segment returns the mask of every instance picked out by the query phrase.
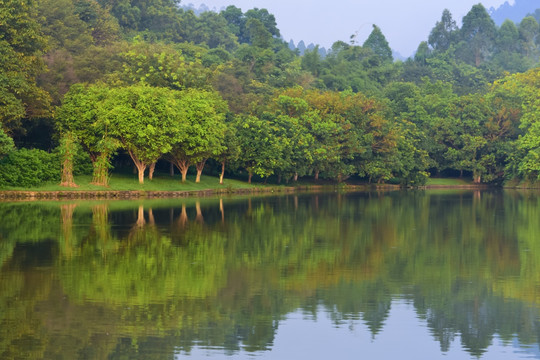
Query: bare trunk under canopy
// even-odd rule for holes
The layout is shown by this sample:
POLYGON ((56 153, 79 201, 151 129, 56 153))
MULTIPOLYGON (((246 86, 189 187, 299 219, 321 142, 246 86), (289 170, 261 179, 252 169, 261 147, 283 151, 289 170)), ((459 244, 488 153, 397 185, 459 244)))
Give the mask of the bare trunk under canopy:
POLYGON ((219 184, 223 184, 225 169, 226 161, 222 161, 221 165, 222 165, 220 176, 219 184))
POLYGON ((185 159, 174 158, 170 161, 177 167, 181 174, 182 182, 185 182, 187 177, 187 173, 189 168, 191 164, 190 164, 189 160, 185 159))
POLYGON ((207 159, 203 159, 203 160, 197 163, 196 166, 197 171, 196 180, 195 182, 198 183, 200 182, 201 175, 205 165, 207 159))
POLYGON ((135 165, 137 169, 138 173, 139 184, 143 184, 144 182, 144 173, 146 169, 148 166, 148 164, 141 160, 136 157, 134 153, 130 150, 128 150, 128 152, 135 165))

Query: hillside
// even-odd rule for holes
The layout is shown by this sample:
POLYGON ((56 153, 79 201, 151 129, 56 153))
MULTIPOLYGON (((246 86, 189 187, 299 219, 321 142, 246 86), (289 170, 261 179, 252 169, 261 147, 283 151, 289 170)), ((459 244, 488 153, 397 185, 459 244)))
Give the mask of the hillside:
POLYGON ((496 9, 492 7, 490 8, 489 13, 495 22, 499 27, 507 19, 509 19, 516 23, 518 23, 525 17, 529 14, 534 14, 536 10, 540 8, 540 2, 537 0, 516 0, 512 6, 508 1, 496 9))

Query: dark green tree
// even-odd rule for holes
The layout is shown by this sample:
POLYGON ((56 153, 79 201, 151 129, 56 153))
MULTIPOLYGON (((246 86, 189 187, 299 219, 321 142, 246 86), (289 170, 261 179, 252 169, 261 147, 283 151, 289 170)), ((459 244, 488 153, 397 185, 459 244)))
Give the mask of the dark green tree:
POLYGON ((458 52, 459 59, 477 67, 489 59, 492 54, 494 48, 497 31, 496 25, 485 8, 481 3, 473 6, 471 10, 465 15, 462 21, 462 26, 459 34, 461 42, 458 52))
POLYGON ((19 130, 23 132, 21 121, 24 118, 31 118, 46 115, 49 109, 49 95, 37 86, 36 81, 37 76, 44 71, 44 64, 41 57, 46 49, 47 42, 38 22, 36 1, 30 0, 4 0, 0 9, 0 116, 1 128, 10 135, 19 130))
POLYGON ((369 36, 363 44, 363 48, 364 47, 370 48, 383 62, 392 62, 393 60, 392 51, 385 37, 380 29, 377 25, 373 24, 373 29, 369 36))
POLYGON ((457 41, 458 30, 459 30, 449 10, 445 9, 442 14, 441 20, 437 22, 435 26, 431 31, 428 40, 429 45, 436 51, 441 51, 443 52, 449 49, 449 47, 457 41))

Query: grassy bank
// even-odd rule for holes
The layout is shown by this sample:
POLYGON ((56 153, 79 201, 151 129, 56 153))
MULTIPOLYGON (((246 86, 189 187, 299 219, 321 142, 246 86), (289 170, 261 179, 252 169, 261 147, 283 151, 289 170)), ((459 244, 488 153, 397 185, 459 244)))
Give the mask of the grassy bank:
MULTIPOLYGON (((30 188, 16 187, 10 187, 0 188, 0 198, 24 198, 47 199, 74 198, 136 198, 143 197, 147 198, 187 196, 192 195, 203 195, 219 193, 241 193, 281 191, 293 191, 297 189, 319 189, 337 187, 346 191, 377 189, 399 189, 398 185, 380 185, 360 183, 356 184, 337 184, 333 182, 325 181, 302 180, 296 183, 279 185, 273 184, 266 185, 262 183, 249 184, 245 181, 233 179, 224 179, 224 184, 219 184, 219 178, 212 176, 202 176, 200 183, 195 183, 195 176, 188 176, 187 181, 183 184, 178 176, 172 177, 165 174, 157 174, 153 180, 145 179, 144 184, 139 184, 136 176, 131 174, 115 174, 111 179, 108 187, 91 185, 91 176, 81 176, 75 177, 76 187, 71 188, 63 187, 56 183, 49 183, 30 188)), ((430 178, 424 188, 469 188, 478 186, 469 180, 453 178, 430 178)))
POLYGON ((214 194, 233 193, 239 194, 243 193, 288 192, 298 189, 306 189, 309 187, 299 184, 295 186, 275 185, 265 185, 261 183, 249 184, 245 181, 233 179, 224 179, 224 184, 219 184, 219 178, 211 176, 202 176, 200 183, 195 183, 195 176, 188 176, 186 183, 182 183, 179 176, 173 178, 167 175, 156 175, 153 180, 145 179, 144 184, 139 184, 137 177, 129 174, 115 174, 111 179, 108 187, 91 185, 91 176, 75 176, 76 187, 64 187, 56 183, 49 183, 33 187, 8 187, 0 188, 0 199, 40 200, 45 199, 53 200, 68 199, 107 199, 159 198, 195 196, 206 196, 214 194))
POLYGON ((455 186, 470 186, 477 185, 472 182, 472 181, 468 179, 458 178, 429 178, 427 181, 426 186, 450 186, 448 187, 455 186))
POLYGON ((221 186, 218 178, 209 176, 201 176, 201 183, 195 183, 195 177, 188 177, 186 182, 183 184, 178 176, 173 178, 169 176, 159 175, 152 180, 145 179, 144 184, 139 184, 136 176, 132 176, 120 174, 116 174, 111 178, 109 186, 105 187, 91 184, 91 176, 81 176, 75 177, 75 183, 79 186, 71 188, 61 186, 57 183, 50 183, 35 187, 30 188, 16 187, 7 187, 0 190, 29 191, 200 191, 212 189, 232 190, 241 189, 251 189, 256 187, 245 182, 226 178, 221 186))

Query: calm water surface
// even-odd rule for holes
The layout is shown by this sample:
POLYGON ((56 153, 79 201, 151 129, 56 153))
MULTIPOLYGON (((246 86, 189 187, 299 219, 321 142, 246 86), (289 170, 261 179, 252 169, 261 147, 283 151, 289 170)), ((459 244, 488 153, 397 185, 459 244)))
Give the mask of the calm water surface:
POLYGON ((299 194, 270 197, 238 197, 121 202, 34 202, 0 203, 0 359, 421 359, 540 359, 540 193, 427 191, 419 192, 299 194))

